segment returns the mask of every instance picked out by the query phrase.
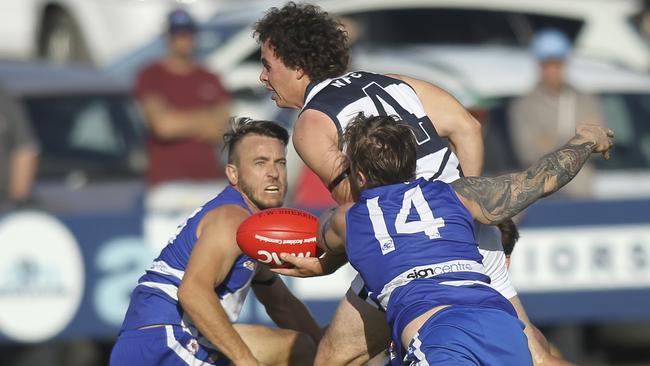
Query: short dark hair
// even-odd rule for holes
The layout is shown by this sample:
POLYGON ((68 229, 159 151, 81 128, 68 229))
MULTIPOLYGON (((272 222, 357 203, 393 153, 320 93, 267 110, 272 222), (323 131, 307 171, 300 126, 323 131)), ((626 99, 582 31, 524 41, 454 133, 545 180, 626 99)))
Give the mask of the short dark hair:
POLYGON ((362 172, 367 178, 366 188, 403 182, 414 179, 416 170, 416 141, 412 128, 395 116, 378 116, 366 117, 360 112, 347 126, 340 141, 340 148, 344 148, 352 170, 362 172))
POLYGON ((230 117, 230 131, 224 134, 223 138, 224 144, 224 149, 227 149, 228 155, 228 163, 237 163, 237 155, 235 152, 235 147, 246 135, 253 134, 275 138, 281 141, 286 148, 289 140, 289 135, 287 130, 276 122, 261 120, 256 120, 246 117, 230 117))
POLYGON ((507 220, 496 225, 501 233, 501 242, 506 256, 510 256, 514 249, 516 243, 519 239, 520 235, 517 227, 512 218, 507 220))
POLYGON ((316 82, 342 75, 347 69, 350 56, 349 46, 347 33, 340 22, 322 10, 317 6, 309 4, 297 4, 293 2, 289 2, 281 8, 273 7, 254 26, 254 36, 260 44, 268 41, 277 56, 287 67, 295 69, 302 68, 311 80, 316 82))

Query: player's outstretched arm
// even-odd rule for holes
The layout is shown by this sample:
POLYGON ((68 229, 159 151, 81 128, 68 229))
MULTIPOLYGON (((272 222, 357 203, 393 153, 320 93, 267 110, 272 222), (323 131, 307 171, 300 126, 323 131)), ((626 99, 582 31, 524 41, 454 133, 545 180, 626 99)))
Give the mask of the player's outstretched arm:
POLYGON ((595 125, 582 125, 577 128, 577 133, 568 143, 558 150, 543 157, 531 167, 524 171, 492 178, 480 177, 461 178, 451 184, 463 203, 478 221, 489 224, 495 224, 515 215, 540 198, 555 192, 570 181, 578 172, 592 153, 601 153, 608 159, 610 150, 613 145, 612 140, 613 134, 611 130, 595 125))
POLYGON ((264 306, 268 314, 278 327, 282 328, 295 330, 309 335, 314 342, 314 344, 318 344, 322 335, 321 329, 305 305, 299 299, 295 297, 280 278, 269 270, 267 266, 260 266, 260 269, 252 281, 252 288, 257 298, 264 306))
POLYGON ((178 296, 180 304, 202 334, 232 361, 238 365, 255 365, 259 364, 248 347, 233 327, 221 304, 214 290, 226 277, 236 259, 241 253, 236 243, 236 231, 239 225, 248 215, 247 211, 237 205, 225 205, 211 211, 203 217, 197 231, 198 240, 193 249, 182 281, 178 291, 178 296))
POLYGON ((277 268, 271 269, 272 272, 295 277, 310 277, 326 275, 333 273, 347 262, 347 257, 345 251, 345 212, 353 204, 349 203, 338 208, 326 212, 319 218, 318 239, 318 246, 325 251, 325 254, 319 258, 311 258, 307 257, 303 258, 283 253, 279 256, 282 260, 294 266, 291 268, 277 268))
POLYGON ((481 125, 462 105, 462 104, 446 91, 430 83, 403 75, 389 74, 388 76, 404 81, 413 88, 421 101, 425 111, 439 136, 448 138, 460 162, 461 167, 465 176, 480 176, 482 172, 484 156, 484 149, 481 125))

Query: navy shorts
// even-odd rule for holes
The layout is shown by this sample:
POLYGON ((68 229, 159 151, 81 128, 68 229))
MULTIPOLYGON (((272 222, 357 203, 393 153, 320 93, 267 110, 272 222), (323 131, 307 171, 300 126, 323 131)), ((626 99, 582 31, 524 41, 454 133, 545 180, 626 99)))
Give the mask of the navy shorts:
POLYGON ((199 344, 197 338, 180 326, 170 325, 144 329, 123 331, 118 337, 110 355, 110 366, 155 366, 185 366, 189 365, 198 366, 225 366, 230 365, 230 361, 221 353, 199 344))
POLYGON ((527 338, 523 332, 524 324, 518 319, 502 310, 490 308, 459 306, 450 306, 440 311, 427 320, 409 344, 405 364, 413 366, 438 365, 444 366, 461 365, 502 366, 532 366, 533 364, 527 342, 527 338))

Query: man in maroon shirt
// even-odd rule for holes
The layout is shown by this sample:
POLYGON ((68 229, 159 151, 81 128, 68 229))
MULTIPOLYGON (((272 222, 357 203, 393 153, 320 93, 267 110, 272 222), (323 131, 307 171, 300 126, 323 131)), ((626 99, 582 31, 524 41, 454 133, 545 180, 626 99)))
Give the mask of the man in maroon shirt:
POLYGON ((139 73, 135 89, 135 95, 143 113, 149 130, 147 149, 149 162, 146 178, 149 188, 145 201, 146 212, 143 224, 145 241, 156 251, 163 247, 173 232, 176 224, 184 219, 196 207, 210 199, 227 184, 218 156, 219 150, 217 146, 227 128, 230 109, 230 96, 217 77, 195 62, 193 58, 196 23, 186 11, 178 9, 168 15, 168 52, 166 56, 146 67, 139 73))
POLYGON ((207 180, 223 177, 222 169, 218 162, 216 145, 220 140, 227 126, 230 106, 230 96, 217 77, 193 61, 194 39, 196 28, 195 22, 186 11, 179 9, 171 12, 168 18, 169 25, 168 38, 169 50, 166 57, 149 65, 139 73, 135 90, 136 97, 143 111, 150 133, 148 144, 149 165, 146 178, 150 186, 163 182, 178 180, 207 180))

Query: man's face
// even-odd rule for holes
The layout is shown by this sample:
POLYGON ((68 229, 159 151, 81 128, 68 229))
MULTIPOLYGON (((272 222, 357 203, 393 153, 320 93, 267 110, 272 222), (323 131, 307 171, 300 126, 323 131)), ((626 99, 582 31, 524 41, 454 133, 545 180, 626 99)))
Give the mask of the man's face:
POLYGON ((560 90, 564 82, 564 66, 565 62, 562 60, 546 60, 541 63, 541 71, 542 83, 548 88, 552 90, 560 90))
POLYGON ((171 53, 177 56, 185 58, 190 58, 193 56, 194 48, 194 33, 189 30, 179 30, 173 32, 169 34, 169 45, 171 53))
POLYGON ((237 180, 235 184, 246 197, 259 209, 263 209, 282 206, 286 192, 286 149, 280 140, 270 137, 252 134, 244 137, 236 147, 238 159, 235 163, 237 174, 237 180))
POLYGON ((259 78, 264 85, 272 94, 271 98, 275 101, 276 105, 281 108, 301 108, 303 103, 303 95, 305 86, 303 86, 300 80, 301 74, 296 70, 288 68, 276 55, 268 40, 262 44, 261 51, 261 57, 262 69, 259 78))

